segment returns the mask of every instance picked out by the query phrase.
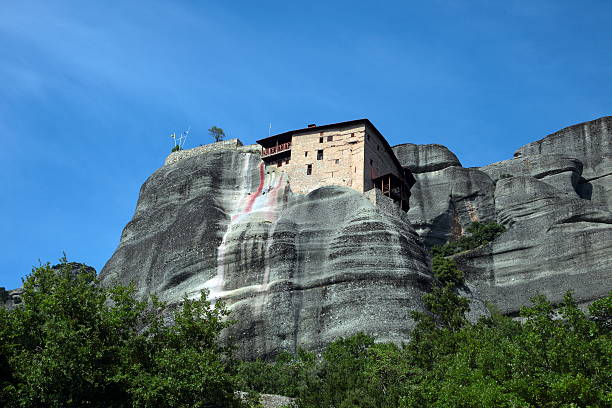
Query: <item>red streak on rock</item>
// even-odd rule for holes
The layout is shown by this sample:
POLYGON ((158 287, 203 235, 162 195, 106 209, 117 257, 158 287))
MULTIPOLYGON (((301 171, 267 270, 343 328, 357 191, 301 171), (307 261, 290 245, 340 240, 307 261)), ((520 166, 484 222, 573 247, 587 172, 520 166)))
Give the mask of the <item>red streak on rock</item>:
POLYGON ((251 212, 254 203, 256 199, 260 196, 264 186, 264 164, 260 162, 259 170, 260 182, 257 190, 254 194, 250 195, 250 196, 244 209, 242 212, 244 214, 251 212))

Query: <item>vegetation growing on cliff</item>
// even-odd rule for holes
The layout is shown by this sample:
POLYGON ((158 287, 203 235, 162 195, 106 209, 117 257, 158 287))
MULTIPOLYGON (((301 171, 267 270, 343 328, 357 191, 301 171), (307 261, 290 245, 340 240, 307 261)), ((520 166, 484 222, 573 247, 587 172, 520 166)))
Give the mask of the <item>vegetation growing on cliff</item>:
POLYGON ((489 222, 474 222, 466 228, 466 235, 464 235, 455 241, 452 241, 442 245, 432 247, 432 255, 449 256, 461 252, 473 249, 492 241, 501 234, 507 230, 503 225, 491 221, 489 222))

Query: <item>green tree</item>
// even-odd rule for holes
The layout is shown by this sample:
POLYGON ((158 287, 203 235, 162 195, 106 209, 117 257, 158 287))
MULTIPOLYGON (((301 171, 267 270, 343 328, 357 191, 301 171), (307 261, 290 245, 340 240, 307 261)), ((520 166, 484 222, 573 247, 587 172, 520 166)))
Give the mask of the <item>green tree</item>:
POLYGON ((218 334, 229 323, 224 319, 227 313, 220 303, 211 308, 204 292, 199 300, 186 300, 174 310, 153 298, 147 301, 136 300, 134 286, 107 288, 100 286, 92 269, 82 269, 75 273, 75 264, 65 263, 52 268, 48 264, 34 269, 24 282, 23 304, 10 312, 0 309, 0 405, 20 407, 171 407, 238 406, 224 359, 227 349, 219 345, 218 334), (167 325, 166 320, 175 322, 167 325))
POLYGON ((466 229, 466 235, 461 236, 455 241, 450 242, 443 245, 439 245, 433 246, 431 250, 433 256, 450 256, 460 252, 471 250, 488 243, 507 230, 504 226, 491 221, 489 222, 472 222, 466 229))
POLYGON ((226 136, 224 130, 218 127, 214 126, 212 126, 209 130, 208 128, 209 135, 213 138, 215 142, 218 142, 224 140, 225 136, 226 136))
MULTIPOLYGON (((612 402, 612 342, 608 326, 612 296, 611 292, 607 298, 594 302, 588 315, 578 308, 572 296, 568 294, 560 305, 554 306, 542 296, 534 297, 531 306, 521 309, 521 323, 492 310, 490 316, 481 318, 477 323, 464 322, 453 327, 438 323, 434 313, 422 315, 411 342, 401 347, 391 344, 376 344, 371 337, 361 334, 334 341, 317 359, 311 352, 308 366, 296 364, 299 356, 284 355, 273 363, 240 363, 252 369, 243 371, 252 385, 263 384, 269 392, 277 392, 274 382, 279 379, 284 388, 288 383, 300 407, 330 407, 474 408, 523 407, 535 408, 572 407, 608 407, 612 402), (278 377, 269 374, 279 370, 284 373, 278 377)), ((451 312, 443 309, 443 316, 451 312)), ((453 284, 446 280, 446 287, 453 284)))

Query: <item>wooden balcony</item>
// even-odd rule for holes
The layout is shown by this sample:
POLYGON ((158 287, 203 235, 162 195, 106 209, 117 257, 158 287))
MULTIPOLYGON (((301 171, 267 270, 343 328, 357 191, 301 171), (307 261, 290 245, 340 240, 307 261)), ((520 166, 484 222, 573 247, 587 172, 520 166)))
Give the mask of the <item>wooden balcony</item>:
POLYGON ((273 147, 265 148, 262 149, 261 157, 264 158, 268 157, 287 151, 291 149, 291 142, 286 142, 273 147))

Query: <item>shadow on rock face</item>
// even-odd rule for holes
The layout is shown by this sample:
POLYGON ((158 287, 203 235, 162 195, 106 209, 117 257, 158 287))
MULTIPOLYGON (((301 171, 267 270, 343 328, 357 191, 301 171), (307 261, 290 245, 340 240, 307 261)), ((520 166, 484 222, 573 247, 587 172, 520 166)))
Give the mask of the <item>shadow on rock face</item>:
POLYGON ((101 278, 107 284, 135 281, 141 294, 155 293, 168 302, 178 302, 183 295, 198 296, 201 289, 208 289, 213 300, 223 300, 228 304, 237 323, 224 334, 235 339, 240 357, 252 358, 272 355, 282 350, 295 351, 297 347, 319 349, 335 339, 362 331, 385 341, 406 342, 413 323, 408 316, 410 310, 424 310, 420 297, 429 287, 429 257, 405 214, 388 213, 375 206, 360 193, 345 187, 323 187, 304 195, 292 194, 282 172, 263 173, 258 155, 232 151, 190 157, 163 167, 154 173, 142 188, 134 218, 128 225, 117 250, 102 271, 101 278))

